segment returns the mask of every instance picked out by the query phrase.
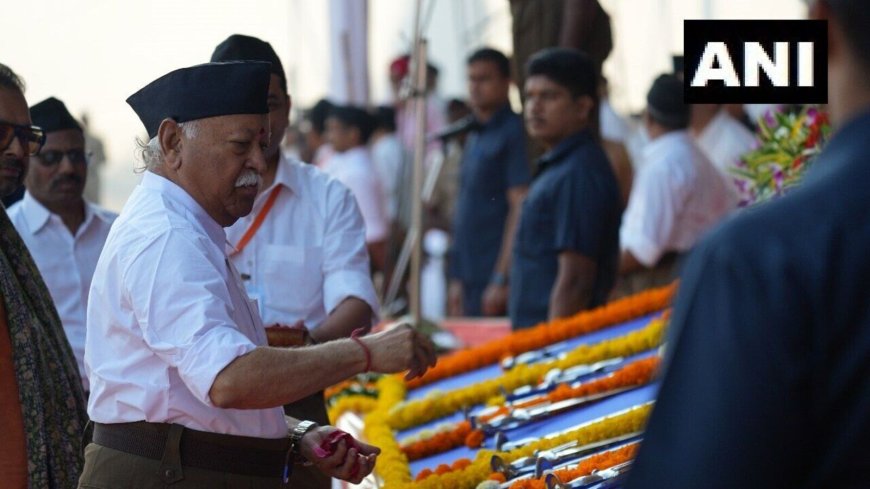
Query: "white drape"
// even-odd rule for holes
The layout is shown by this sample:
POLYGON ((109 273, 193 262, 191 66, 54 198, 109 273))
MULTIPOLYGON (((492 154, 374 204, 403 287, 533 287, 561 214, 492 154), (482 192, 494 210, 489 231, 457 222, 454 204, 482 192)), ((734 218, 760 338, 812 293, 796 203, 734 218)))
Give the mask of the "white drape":
POLYGON ((330 57, 329 91, 328 98, 337 103, 364 106, 368 104, 369 98, 368 57, 368 0, 329 0, 329 29, 330 57))

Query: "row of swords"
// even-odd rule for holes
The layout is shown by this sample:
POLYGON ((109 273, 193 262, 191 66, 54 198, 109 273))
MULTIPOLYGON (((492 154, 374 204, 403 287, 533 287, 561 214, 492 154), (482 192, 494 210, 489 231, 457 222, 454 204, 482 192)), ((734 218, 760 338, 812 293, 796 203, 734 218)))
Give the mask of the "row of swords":
MULTIPOLYGON (((606 376, 622 367, 625 362, 625 358, 614 358, 586 365, 580 365, 563 370, 557 368, 550 370, 539 384, 522 387, 511 392, 501 392, 506 400, 507 412, 493 416, 499 407, 488 407, 473 413, 465 412, 472 429, 482 429, 487 436, 492 436, 495 450, 501 452, 513 450, 539 440, 538 438, 526 438, 513 441, 509 440, 505 432, 575 408, 581 405, 626 391, 637 387, 629 387, 556 402, 545 401, 526 408, 513 406, 521 401, 525 403, 545 397, 559 385, 566 384, 575 387, 591 379, 606 376), (485 422, 478 421, 484 417, 490 418, 485 422)), ((527 457, 520 458, 510 463, 505 462, 499 455, 493 455, 490 463, 492 471, 503 474, 508 482, 499 485, 499 489, 506 489, 519 480, 543 478, 547 489, 607 489, 620 487, 631 468, 631 461, 570 480, 564 481, 559 478, 558 471, 581 463, 587 458, 602 452, 618 449, 629 444, 639 442, 642 438, 642 432, 636 432, 583 445, 574 441, 545 450, 540 450, 527 457)), ((520 364, 552 360, 560 355, 557 348, 521 355, 503 362, 502 367, 508 369, 520 364)), ((593 422, 576 425, 545 438, 552 438, 583 427, 593 422)), ((637 406, 610 415, 617 416, 637 407, 637 406)))

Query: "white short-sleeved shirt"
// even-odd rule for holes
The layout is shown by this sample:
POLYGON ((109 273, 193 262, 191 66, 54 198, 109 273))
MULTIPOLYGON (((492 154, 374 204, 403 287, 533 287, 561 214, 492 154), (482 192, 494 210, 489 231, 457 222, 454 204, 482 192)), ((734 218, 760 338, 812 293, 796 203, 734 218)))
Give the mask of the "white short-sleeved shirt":
POLYGON ((377 298, 370 276, 369 258, 365 246, 365 226, 354 196, 342 183, 311 165, 280 158, 274 183, 257 197, 252 212, 225 230, 231 246, 235 247, 261 211, 274 188, 280 187, 278 197, 260 227, 239 254, 231 254, 231 260, 240 273, 249 295, 258 301, 261 316, 265 325, 281 324, 290 325, 301 319, 309 329, 317 328, 345 298, 355 297, 368 303, 375 312, 379 310, 377 298))
POLYGON ((366 147, 359 146, 343 152, 335 152, 323 170, 337 179, 351 190, 356 199, 366 227, 366 242, 375 242, 383 240, 387 237, 389 230, 386 212, 386 202, 377 172, 372 162, 366 147))
POLYGON ((703 233, 736 207, 735 194, 729 190, 718 172, 693 142, 687 131, 672 131, 653 140, 644 149, 643 162, 635 177, 629 201, 623 217, 620 233, 620 245, 622 250, 628 250, 639 262, 648 267, 654 266, 664 253, 671 251, 680 252, 688 251, 703 233))
POLYGON ((236 358, 266 344, 265 332, 254 302, 245 295, 239 276, 226 257, 225 231, 181 187, 151 172, 146 172, 140 185, 135 189, 111 230, 95 271, 90 293, 84 365, 92 387, 87 412, 93 421, 107 424, 139 421, 177 423, 192 429, 217 433, 266 438, 286 437, 287 430, 282 408, 241 410, 217 408, 210 400, 209 391, 218 373, 236 358))
POLYGON ((757 144, 754 134, 724 110, 720 109, 703 130, 695 136, 695 142, 728 182, 732 181, 734 176, 731 172, 742 156, 751 150, 757 144))
POLYGON ((608 98, 602 98, 599 105, 599 120, 600 132, 603 139, 610 141, 622 143, 626 143, 631 133, 631 128, 624 118, 618 114, 610 103, 608 98))
POLYGON ((383 136, 372 144, 372 160, 381 182, 386 204, 387 219, 394 220, 398 217, 400 179, 402 175, 403 151, 400 141, 394 132, 383 136))
POLYGON ((83 363, 86 327, 86 309, 91 280, 102 249, 112 224, 117 215, 88 202, 84 202, 85 219, 73 236, 58 215, 53 214, 27 191, 22 199, 7 210, 10 219, 27 246, 49 290, 77 362, 84 390, 88 392, 89 386, 83 363))

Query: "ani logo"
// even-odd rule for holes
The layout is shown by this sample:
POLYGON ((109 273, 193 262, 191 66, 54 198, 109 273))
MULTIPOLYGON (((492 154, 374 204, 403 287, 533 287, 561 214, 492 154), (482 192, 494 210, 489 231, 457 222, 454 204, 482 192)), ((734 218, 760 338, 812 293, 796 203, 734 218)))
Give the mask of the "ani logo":
POLYGON ((690 103, 769 103, 802 104, 827 102, 827 25, 825 21, 805 20, 727 20, 723 21, 685 20, 684 24, 685 88, 685 102, 690 103))

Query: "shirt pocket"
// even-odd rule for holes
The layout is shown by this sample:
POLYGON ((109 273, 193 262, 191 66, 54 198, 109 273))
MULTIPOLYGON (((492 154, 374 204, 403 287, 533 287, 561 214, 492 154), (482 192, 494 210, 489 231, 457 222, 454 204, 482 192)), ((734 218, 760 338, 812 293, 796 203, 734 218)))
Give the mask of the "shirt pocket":
POLYGON ((556 218, 553 211, 541 198, 525 202, 523 209, 515 245, 521 253, 529 255, 540 255, 553 252, 553 240, 556 223, 556 218))
POLYGON ((267 307, 288 313, 304 319, 308 310, 322 303, 322 247, 310 247, 287 245, 267 245, 264 250, 263 262, 264 298, 267 307))

